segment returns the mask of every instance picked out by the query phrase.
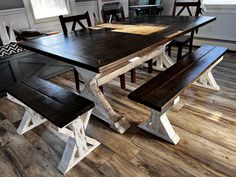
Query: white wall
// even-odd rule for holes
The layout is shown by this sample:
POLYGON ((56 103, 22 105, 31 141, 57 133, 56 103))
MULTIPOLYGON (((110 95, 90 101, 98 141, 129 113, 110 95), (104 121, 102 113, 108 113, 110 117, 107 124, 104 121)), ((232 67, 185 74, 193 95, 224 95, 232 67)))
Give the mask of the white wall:
POLYGON ((2 21, 6 22, 7 25, 11 24, 9 23, 14 23, 14 28, 17 29, 26 29, 30 28, 28 19, 27 18, 26 12, 24 8, 16 8, 18 9, 1 10, 0 13, 0 21, 2 21))
MULTIPOLYGON (((58 20, 50 22, 47 22, 35 24, 32 19, 27 15, 26 10, 25 8, 16 8, 18 9, 1 10, 0 13, 0 21, 5 21, 8 26, 10 23, 14 23, 14 27, 16 30, 20 30, 32 28, 37 29, 44 32, 45 31, 62 31, 61 26, 58 20)), ((92 24, 94 24, 94 20, 93 13, 94 12, 98 18, 98 5, 96 0, 93 1, 89 1, 77 2, 75 4, 75 10, 74 8, 75 13, 80 14, 85 12, 83 11, 89 11, 90 17, 92 24)))
MULTIPOLYGON (((209 16, 216 16, 217 20, 199 29, 199 34, 195 35, 196 39, 194 40, 194 44, 197 45, 201 45, 206 43, 214 45, 220 45, 228 47, 232 50, 236 50, 236 5, 206 5, 207 11, 204 15, 209 16)), ((174 0, 162 0, 164 9, 163 14, 164 15, 171 15, 172 13, 173 8, 174 0)))
POLYGON ((216 39, 232 41, 236 41, 236 5, 228 6, 222 6, 221 8, 217 8, 217 6, 209 6, 211 5, 207 6, 207 12, 203 15, 211 16, 215 16, 218 18, 214 22, 207 25, 202 28, 201 29, 199 35, 196 35, 199 37, 216 39))

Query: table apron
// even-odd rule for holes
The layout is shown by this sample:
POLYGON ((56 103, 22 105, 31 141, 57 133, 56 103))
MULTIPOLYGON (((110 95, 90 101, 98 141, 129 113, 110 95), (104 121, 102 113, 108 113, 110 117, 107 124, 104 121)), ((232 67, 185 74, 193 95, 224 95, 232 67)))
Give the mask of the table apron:
POLYGON ((134 68, 135 68, 143 64, 147 61, 157 56, 161 55, 162 51, 164 46, 160 46, 155 49, 147 54, 141 57, 136 57, 128 61, 127 65, 124 66, 116 70, 109 73, 104 74, 100 74, 100 76, 97 80, 98 87, 110 81, 127 72, 134 68))

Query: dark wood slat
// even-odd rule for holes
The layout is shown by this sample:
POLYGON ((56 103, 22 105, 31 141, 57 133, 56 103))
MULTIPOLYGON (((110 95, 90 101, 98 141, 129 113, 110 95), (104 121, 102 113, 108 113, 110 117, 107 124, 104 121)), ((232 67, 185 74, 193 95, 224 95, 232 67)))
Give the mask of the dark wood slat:
MULTIPOLYGON (((61 51, 55 50, 49 47, 50 46, 39 45, 30 41, 26 43, 24 43, 24 48, 40 54, 65 62, 69 64, 77 66, 78 65, 78 61, 80 62, 79 66, 95 72, 99 72, 99 70, 95 66, 99 66, 99 63, 81 56, 72 54, 65 51, 61 51)), ((53 37, 52 40, 54 40, 53 37)), ((20 42, 19 45, 21 45, 20 42)))
POLYGON ((186 57, 178 63, 161 74, 157 76, 133 92, 129 96, 129 98, 156 110, 161 111, 165 110, 174 99, 186 88, 198 78, 224 54, 228 50, 223 47, 215 47, 211 49, 204 55, 194 55, 196 54, 202 53, 202 49, 209 48, 209 46, 203 46, 192 54, 186 57), (182 71, 174 69, 182 66, 180 65, 185 63, 184 62, 188 61, 187 59, 193 57, 195 62, 190 62, 188 67, 186 64, 182 71), (165 73, 167 73, 167 77, 166 79, 165 73), (166 82, 163 81, 166 80, 166 82), (156 85, 156 90, 155 88, 156 85))
POLYGON ((140 87, 136 90, 132 92, 129 96, 131 99, 135 99, 135 101, 138 101, 138 95, 143 95, 152 94, 163 85, 167 83, 168 83, 168 81, 176 76, 176 73, 178 73, 182 71, 197 60, 198 59, 206 54, 206 52, 213 49, 213 47, 211 46, 205 46, 207 47, 197 49, 195 52, 189 55, 184 58, 178 63, 175 64, 163 72, 162 72, 156 77, 155 77, 149 81, 144 85, 140 87), (147 83, 148 87, 147 89, 146 85, 147 83), (149 92, 152 90, 153 90, 153 92, 149 92))
POLYGON ((124 11, 122 5, 120 8, 114 9, 115 8, 111 9, 102 9, 101 12, 103 20, 104 23, 108 23, 109 21, 110 16, 112 16, 112 17, 111 21, 116 20, 117 22, 122 21, 126 18, 125 17, 124 11), (115 16, 115 20, 114 18, 115 16))
POLYGON ((22 83, 19 82, 15 84, 13 88, 9 89, 7 89, 7 92, 32 109, 37 112, 44 117, 54 124, 59 127, 62 127, 66 125, 72 121, 77 117, 77 114, 69 109, 65 108, 64 105, 61 104, 48 97, 29 87, 22 83))
POLYGON ((179 43, 183 44, 190 40, 190 36, 188 35, 184 35, 180 37, 174 40, 173 40, 172 44, 175 45, 177 45, 179 43))
POLYGON ((126 88, 125 79, 125 74, 123 74, 119 76, 120 78, 120 84, 122 89, 125 89, 126 88))
POLYGON ((21 43, 20 45, 25 48, 33 51, 65 62, 74 65, 96 72, 103 73, 114 68, 136 56, 143 55, 147 51, 151 50, 195 29, 200 27, 215 20, 217 18, 204 16, 198 17, 184 17, 159 16, 155 17, 145 17, 125 20, 127 21, 120 23, 126 25, 141 25, 161 26, 165 27, 164 29, 147 35, 115 32, 111 29, 91 30, 90 32, 86 32, 82 34, 75 32, 68 34, 68 36, 58 35, 42 38, 21 43))
POLYGON ((74 111, 80 116, 86 112, 94 107, 94 103, 93 102, 74 93, 67 90, 52 83, 39 78, 33 77, 32 78, 22 81, 25 84, 35 90, 36 90, 42 94, 60 103, 69 109, 73 110, 74 111))
POLYGON ((19 82, 14 85, 14 87, 7 89, 7 92, 41 115, 57 126, 61 128, 67 125, 88 110, 94 107, 94 104, 90 101, 55 85, 41 79, 32 78, 32 79, 23 82, 19 82))

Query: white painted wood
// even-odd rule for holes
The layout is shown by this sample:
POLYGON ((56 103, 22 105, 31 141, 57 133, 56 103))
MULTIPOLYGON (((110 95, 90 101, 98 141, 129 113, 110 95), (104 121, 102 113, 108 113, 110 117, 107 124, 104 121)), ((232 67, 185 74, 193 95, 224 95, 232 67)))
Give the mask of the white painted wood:
POLYGON ((99 86, 104 84, 116 78, 122 74, 123 74, 131 70, 132 69, 144 64, 147 60, 148 61, 153 58, 157 56, 161 55, 161 54, 163 50, 163 46, 159 46, 151 51, 146 52, 141 56, 137 56, 132 59, 129 60, 126 65, 121 67, 121 68, 114 70, 116 71, 111 71, 110 73, 106 73, 98 76, 97 81, 99 86))
POLYGON ((75 139, 70 137, 69 136, 69 140, 67 142, 62 158, 59 164, 58 168, 61 172, 65 174, 69 169, 70 167, 70 170, 73 166, 72 167, 75 157, 76 153, 77 149, 76 151, 76 146, 75 139))
POLYGON ((31 109, 27 107, 25 108, 25 112, 21 122, 17 130, 17 133, 21 135, 38 126, 47 121, 47 119, 42 118, 42 116, 35 112, 31 109))
MULTIPOLYGON (((90 138, 85 135, 85 130, 88 124, 92 111, 92 109, 80 116, 72 122, 64 127, 63 128, 59 128, 54 125, 50 124, 49 129, 52 131, 67 143, 61 160, 59 164, 58 169, 64 174, 67 172, 84 158, 97 147, 101 144, 100 143, 94 139, 90 138), (54 130, 57 129, 57 131, 54 130)), ((28 131, 45 122, 47 119, 42 118, 42 116, 37 113, 15 98, 9 94, 7 94, 7 98, 12 101, 20 105, 25 107, 25 112, 21 122, 17 130, 17 133, 21 135, 28 131)))
POLYGON ((157 55, 153 60, 154 63, 156 61, 157 64, 155 65, 153 65, 153 69, 156 70, 163 71, 165 70, 174 64, 173 60, 167 55, 166 50, 166 46, 170 43, 166 43, 165 46, 164 44, 161 50, 161 55, 157 55))
MULTIPOLYGON (((164 112, 159 112, 155 110, 152 109, 152 113, 150 118, 145 122, 138 125, 138 127, 146 131, 163 139, 171 143, 176 145, 179 141, 180 139, 178 135, 175 132, 169 121, 167 116, 166 113, 170 108, 164 112)), ((178 97, 173 101, 173 105, 178 103, 177 102, 179 101, 179 97, 178 97)))
POLYGON ((80 72, 80 76, 84 82, 85 86, 81 91, 81 96, 91 100, 95 103, 95 108, 93 112, 96 116, 110 124, 110 127, 116 131, 120 133, 124 133, 130 126, 129 122, 122 116, 117 114, 113 109, 107 100, 102 92, 100 91, 99 86, 100 86, 114 79, 119 76, 140 65, 141 65, 147 61, 158 55, 160 55, 163 50, 163 46, 161 46, 151 51, 149 51, 145 54, 142 54, 142 56, 138 56, 133 59, 129 60, 126 65, 113 71, 108 72, 101 74, 95 73, 86 69, 78 67, 75 66, 75 67, 79 74, 80 72))
POLYGON ((26 105, 19 101, 14 97, 8 93, 7 94, 7 99, 9 99, 11 101, 24 107, 26 107, 26 105))
POLYGON ((61 129, 59 133, 69 137, 68 138, 64 152, 61 160, 59 164, 58 169, 64 174, 67 172, 84 158, 97 147, 101 144, 100 143, 94 139, 90 138, 85 135, 85 130, 91 114, 92 110, 90 110, 90 111, 83 115, 84 116, 84 120, 79 117, 76 120, 71 123, 71 130, 65 127, 61 129))
MULTIPOLYGON (((167 55, 166 51, 166 47, 169 43, 164 44, 166 45, 161 46, 159 53, 157 53, 157 55, 153 57, 153 63, 156 63, 154 64, 153 65, 153 69, 159 71, 163 71, 165 70, 174 64, 174 61, 167 55)), ((144 67, 147 67, 147 64, 144 64, 144 67)))
POLYGON ((124 133, 130 126, 129 122, 123 117, 119 115, 114 111, 109 103, 99 88, 98 81, 100 74, 95 73, 82 68, 76 67, 77 71, 79 72, 81 77, 84 82, 85 86, 83 90, 81 90, 81 96, 82 96, 95 102, 95 111, 93 112, 96 116, 109 123, 111 127, 112 128, 116 131, 120 133, 124 133))
POLYGON ((81 156, 76 157, 76 144, 74 139, 72 138, 70 138, 66 145, 65 151, 64 151, 62 159, 59 164, 58 169, 64 174, 70 170, 73 167, 77 164, 90 153, 97 147, 101 144, 97 141, 93 139, 86 136, 87 141, 89 145, 88 146, 88 150, 81 156))
POLYGON ((78 151, 78 155, 81 156, 88 150, 87 143, 85 135, 85 130, 84 125, 81 119, 77 119, 76 121, 72 123, 72 130, 74 133, 74 137, 78 151))
POLYGON ((7 31, 5 22, 3 21, 1 22, 0 23, 0 38, 3 45, 11 44, 9 43, 11 42, 7 31))
POLYGON ((209 68, 198 80, 193 83, 193 85, 204 88, 213 90, 218 91, 220 90, 220 88, 218 84, 217 84, 213 75, 212 74, 212 69, 219 63, 223 60, 223 56, 209 68))
POLYGON ((17 133, 21 135, 34 128, 47 121, 48 120, 44 118, 40 115, 15 98, 11 95, 7 93, 7 98, 13 102, 22 106, 25 108, 25 112, 22 119, 20 124, 17 130, 17 133))

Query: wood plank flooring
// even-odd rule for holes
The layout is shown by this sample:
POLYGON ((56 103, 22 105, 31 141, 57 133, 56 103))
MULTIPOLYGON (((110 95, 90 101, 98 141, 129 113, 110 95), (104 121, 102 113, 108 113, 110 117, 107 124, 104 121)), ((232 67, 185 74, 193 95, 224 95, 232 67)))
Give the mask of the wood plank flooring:
MULTIPOLYGON (((104 93, 116 111, 126 117, 131 122, 132 126, 125 134, 121 135, 111 130, 107 124, 93 116, 88 126, 87 133, 102 143, 97 149, 64 176, 69 177, 160 177, 158 176, 171 177, 177 176, 182 177, 229 176, 236 177, 236 53, 227 53, 224 60, 212 71, 221 89, 219 92, 211 91, 194 87, 187 89, 181 96, 180 106, 176 106, 167 114, 176 131, 182 140, 175 146, 168 143, 138 128, 137 124, 146 120, 150 114, 150 109, 129 100, 127 96, 130 92, 159 73, 148 74, 145 69, 137 69, 137 81, 135 84, 130 82, 130 73, 126 73, 127 87, 126 91, 119 88, 119 77, 104 86, 104 93)), ((59 162, 66 144, 62 141, 47 128, 48 122, 21 136, 16 133, 16 129, 23 114, 23 108, 9 101, 5 98, 0 98, 0 177, 56 177, 63 176, 57 168, 59 162)), ((51 81, 75 92, 75 87, 72 70, 64 74, 51 79, 51 81)))

